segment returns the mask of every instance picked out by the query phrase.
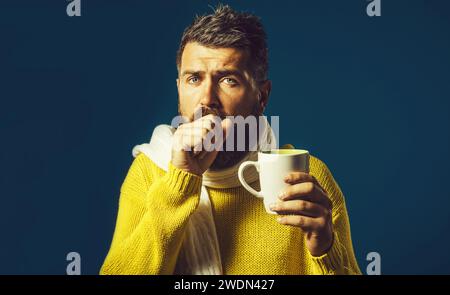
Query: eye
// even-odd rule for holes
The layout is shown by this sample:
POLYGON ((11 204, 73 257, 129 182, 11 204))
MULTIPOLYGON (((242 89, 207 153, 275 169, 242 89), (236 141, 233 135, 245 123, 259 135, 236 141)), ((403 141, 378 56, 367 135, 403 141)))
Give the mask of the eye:
POLYGON ((188 78, 188 83, 191 84, 195 84, 199 82, 200 80, 198 76, 193 76, 188 78))
POLYGON ((223 79, 224 82, 229 85, 232 86, 238 85, 238 81, 237 80, 232 78, 227 77, 223 79))

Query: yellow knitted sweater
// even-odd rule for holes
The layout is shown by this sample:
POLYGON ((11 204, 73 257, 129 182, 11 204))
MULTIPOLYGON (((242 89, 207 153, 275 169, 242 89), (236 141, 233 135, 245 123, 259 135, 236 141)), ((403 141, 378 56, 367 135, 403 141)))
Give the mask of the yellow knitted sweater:
MULTIPOLYGON (((333 218, 334 240, 333 245, 327 253, 319 257, 313 257, 305 246, 303 233, 300 228, 278 224, 275 215, 266 214, 262 201, 249 193, 243 187, 224 189, 207 188, 210 197, 219 243, 224 274, 361 274, 353 252, 349 221, 343 194, 325 164, 316 158, 310 157, 310 172, 328 193, 333 205, 333 218)), ((170 162, 168 172, 159 168, 145 154, 140 154, 133 162, 122 185, 115 231, 109 252, 100 271, 101 274, 175 274, 177 258, 183 240, 184 228, 190 215, 194 212, 199 203, 202 178, 174 167, 170 162)), ((259 190, 259 180, 251 185, 259 190)))

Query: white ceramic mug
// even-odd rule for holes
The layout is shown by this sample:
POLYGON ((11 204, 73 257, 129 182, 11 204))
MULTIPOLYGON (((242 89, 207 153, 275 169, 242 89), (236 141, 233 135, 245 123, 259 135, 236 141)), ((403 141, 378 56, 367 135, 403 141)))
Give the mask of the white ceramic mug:
POLYGON ((293 149, 278 149, 269 151, 258 152, 258 161, 246 161, 241 164, 238 171, 238 177, 244 188, 254 195, 264 200, 264 205, 267 213, 272 214, 277 214, 269 209, 269 204, 277 202, 279 194, 290 185, 284 181, 284 177, 288 175, 291 172, 297 171, 304 172, 309 172, 309 152, 305 150, 293 149), (244 170, 249 166, 255 166, 255 167, 259 174, 261 191, 257 191, 248 185, 244 178, 244 170))

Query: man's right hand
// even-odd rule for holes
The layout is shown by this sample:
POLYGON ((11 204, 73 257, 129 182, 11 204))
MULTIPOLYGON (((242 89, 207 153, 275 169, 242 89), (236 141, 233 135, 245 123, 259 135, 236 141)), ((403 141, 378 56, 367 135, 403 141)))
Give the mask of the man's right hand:
MULTIPOLYGON (((219 120, 215 115, 210 114, 192 122, 183 124, 178 127, 174 134, 173 141, 174 139, 171 157, 171 163, 176 167, 185 171, 201 176, 213 163, 218 153, 217 147, 210 152, 206 151, 204 145, 203 147, 204 140, 209 132, 213 130, 214 126, 213 124, 218 124, 219 120)), ((222 146, 223 142, 232 126, 232 121, 227 118, 220 123, 223 131, 223 136, 214 139, 219 142, 214 142, 215 146, 222 146)))

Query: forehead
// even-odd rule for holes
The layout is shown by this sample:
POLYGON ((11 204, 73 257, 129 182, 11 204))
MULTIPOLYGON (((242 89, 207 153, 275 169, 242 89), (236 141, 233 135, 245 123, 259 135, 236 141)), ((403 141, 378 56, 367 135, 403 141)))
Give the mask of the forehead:
POLYGON ((211 48, 199 44, 190 42, 192 43, 187 43, 183 51, 181 62, 181 68, 184 69, 188 68, 191 69, 207 69, 230 68, 238 68, 244 70, 247 66, 248 55, 246 51, 234 48, 211 48))

